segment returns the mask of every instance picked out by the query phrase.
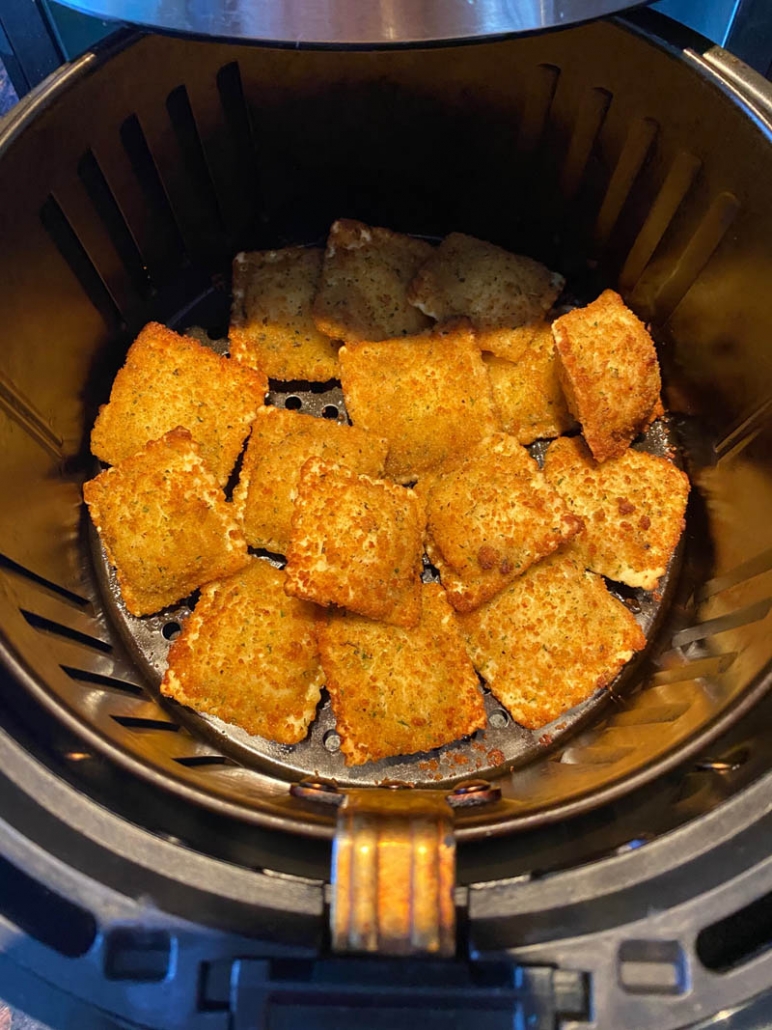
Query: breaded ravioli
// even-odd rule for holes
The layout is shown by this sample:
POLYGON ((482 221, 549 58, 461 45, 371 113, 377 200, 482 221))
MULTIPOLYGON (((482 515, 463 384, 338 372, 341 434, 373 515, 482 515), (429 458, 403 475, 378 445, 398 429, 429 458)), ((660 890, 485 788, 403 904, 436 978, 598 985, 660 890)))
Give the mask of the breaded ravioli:
POLYGON ((178 427, 83 485, 84 497, 111 564, 115 566, 121 594, 128 611, 135 616, 151 614, 182 599, 202 585, 239 571, 248 561, 247 546, 241 530, 215 478, 202 460, 200 449, 187 430, 178 427))
POLYGON ((550 325, 541 319, 515 328, 500 328, 483 331, 476 329, 476 338, 478 345, 483 352, 514 362, 519 361, 540 332, 550 325))
POLYGON ((263 405, 267 382, 265 375, 228 358, 220 356, 191 338, 180 335, 157 323, 148 323, 130 347, 125 363, 114 380, 109 403, 101 408, 91 435, 91 450, 98 459, 113 465, 140 451, 149 441, 157 439, 178 426, 188 429, 200 447, 202 458, 221 486, 227 482, 258 409, 263 405))
POLYGON ((591 696, 596 690, 609 684, 631 657, 645 646, 646 638, 629 610, 609 593, 601 577, 585 570, 570 546, 530 568, 526 573, 484 607, 458 618, 473 663, 497 698, 506 706, 515 721, 529 729, 538 729, 591 696))
POLYGON ((460 316, 468 317, 476 331, 481 332, 503 328, 514 328, 542 320, 564 287, 564 278, 533 259, 512 253, 492 244, 455 231, 448 235, 418 272, 410 285, 407 299, 426 314, 440 321, 460 316))
POLYGON ((389 450, 385 472, 399 482, 410 482, 438 467, 454 454, 462 453, 498 428, 488 375, 473 333, 467 325, 457 324, 409 339, 342 347, 340 354, 341 379, 347 411, 355 424, 388 441, 389 450))
POLYGON ((394 627, 349 613, 334 613, 320 626, 319 641, 322 663, 346 763, 350 765, 433 749, 484 728, 486 718, 478 681, 440 584, 424 585, 420 625, 411 629, 394 627))
POLYGON ((171 646, 160 692, 188 706, 239 726, 250 733, 284 744, 294 744, 305 738, 316 711, 323 679, 316 638, 317 609, 312 605, 287 596, 284 591, 284 573, 263 560, 251 557, 247 566, 236 575, 206 585, 191 616, 184 622, 181 633, 171 646))
POLYGON ((484 356, 491 382, 494 400, 503 430, 512 435, 522 444, 527 445, 538 439, 555 437, 571 428, 574 421, 568 409, 560 384, 554 342, 549 324, 544 323, 530 343, 524 348, 516 361, 493 355, 484 356))
POLYGON ((582 524, 551 485, 527 451, 511 436, 496 434, 485 440, 447 471, 436 475, 428 492, 426 548, 429 558, 437 568, 451 604, 459 611, 471 611, 492 597, 532 565, 564 544, 580 531, 582 524))
POLYGON ((574 513, 585 521, 585 529, 576 541, 576 550, 590 570, 629 586, 653 590, 664 573, 685 526, 685 512, 690 486, 688 477, 668 459, 631 449, 626 450, 620 457, 597 464, 580 438, 562 438, 553 442, 546 452, 544 469, 547 477, 574 513))
POLYGON ((292 524, 292 535, 288 552, 286 589, 289 594, 326 606, 338 605, 374 619, 409 628, 419 624, 421 603, 422 540, 425 519, 422 505, 414 492, 390 482, 354 473, 344 467, 311 457, 302 467, 292 524))
POLYGON ((335 222, 330 229, 324 259, 321 282, 313 304, 313 315, 317 328, 328 336, 345 341, 376 341, 418 333, 430 325, 431 321, 407 301, 407 287, 418 269, 434 251, 429 243, 379 227, 372 227, 354 220, 342 219, 335 222))
POLYGON ((312 303, 320 281, 323 257, 322 248, 290 247, 285 249, 238 254, 233 263, 233 300, 229 333, 231 356, 277 380, 327 381, 337 377, 337 343, 318 330, 311 315, 312 303))
POLYGON ((239 482, 234 492, 234 506, 243 523, 245 535, 250 546, 266 548, 270 551, 286 554, 291 535, 292 520, 301 467, 310 457, 318 457, 346 467, 354 472, 379 477, 383 474, 387 448, 386 442, 360 428, 274 407, 265 407, 258 412, 243 461, 239 482))
POLYGON ((560 379, 569 409, 581 424, 583 435, 595 459, 600 462, 621 455, 635 437, 661 413, 661 378, 654 343, 645 326, 626 306, 617 293, 607 289, 592 303, 558 318, 552 325, 558 358, 560 379))

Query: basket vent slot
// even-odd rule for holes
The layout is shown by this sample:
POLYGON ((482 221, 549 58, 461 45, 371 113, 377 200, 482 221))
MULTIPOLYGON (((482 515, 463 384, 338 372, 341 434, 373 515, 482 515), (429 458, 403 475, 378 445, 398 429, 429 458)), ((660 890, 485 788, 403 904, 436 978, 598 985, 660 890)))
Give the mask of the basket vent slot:
POLYGON ((27 581, 52 592, 67 602, 80 608, 87 608, 91 605, 87 599, 34 572, 5 555, 0 553, 0 568, 23 577, 27 581))
MULTIPOLYGON (((681 663, 671 668, 666 668, 654 674, 650 682, 654 685, 660 685, 690 681, 695 679, 720 675, 727 671, 738 656, 738 652, 728 652, 722 654, 699 658, 689 661, 683 661, 683 657, 679 654, 681 663)), ((669 652, 672 656, 675 652, 669 652)))
POLYGON ((737 456, 765 430, 769 423, 772 416, 772 400, 768 400, 742 419, 715 447, 717 462, 722 464, 737 456))
POLYGON ((595 245, 601 247, 607 242, 612 233, 624 205, 629 196, 644 165, 654 146, 659 129, 658 123, 650 117, 634 120, 630 127, 599 212, 595 229, 595 245))
POLYGON ((181 85, 171 91, 167 98, 166 107, 182 157, 184 165, 197 190, 199 201, 207 208, 212 219, 221 231, 225 231, 225 223, 215 189, 188 94, 187 89, 181 85))
POLYGON ((768 572, 772 570, 772 547, 753 558, 737 566, 728 572, 707 581, 695 593, 695 599, 702 602, 715 595, 768 572))
POLYGON ((20 609, 23 616, 29 625, 35 629, 54 636, 71 641, 82 646, 108 654, 112 652, 112 647, 109 643, 32 612, 25 609, 20 609))
POLYGON ((620 986, 628 993, 648 995, 683 995, 688 989, 689 981, 686 957, 679 941, 641 940, 632 940, 621 943, 618 959, 618 973, 620 986))
POLYGON ((153 212, 154 231, 165 240, 171 266, 176 267, 175 258, 179 259, 185 252, 182 236, 160 176, 138 117, 134 113, 124 121, 120 129, 120 136, 122 144, 146 201, 153 212))
POLYGON ((222 109, 226 124, 236 152, 235 170, 239 173, 240 195, 245 198, 251 198, 253 204, 256 200, 259 164, 258 156, 253 129, 245 96, 238 62, 231 62, 220 69, 217 74, 216 81, 222 109))
POLYGON ((178 724, 170 721, 164 720, 130 716, 111 715, 112 719, 124 728, 138 730, 150 730, 159 731, 178 732, 180 728, 178 724))
POLYGON ((62 670, 74 681, 94 686, 99 686, 106 689, 118 691, 123 694, 128 694, 135 697, 145 697, 145 690, 140 686, 120 679, 65 665, 61 665, 62 670))
POLYGON ((40 211, 40 219, 44 228, 77 279, 92 304, 111 331, 125 328, 120 310, 106 284, 90 258, 59 204, 53 196, 49 196, 40 211))
POLYGON ((57 460, 63 456, 61 437, 55 433, 47 420, 4 374, 0 373, 0 408, 15 422, 20 425, 27 434, 46 451, 57 460))
POLYGON ((81 159, 78 165, 78 174, 93 206, 101 219, 135 289, 139 296, 145 299, 151 294, 152 288, 145 266, 135 240, 125 220, 115 197, 93 152, 89 149, 81 159))
POLYGON ((518 143, 519 149, 527 154, 537 149, 543 137, 561 72, 557 66, 543 64, 538 66, 526 92, 526 99, 521 122, 518 143))
POLYGON ((178 764, 188 768, 196 768, 212 766, 236 766, 235 762, 223 755, 215 754, 210 754, 206 755, 197 755, 175 758, 174 761, 178 764))
POLYGON ((730 227, 740 209, 739 200, 730 192, 723 192, 714 198, 688 243, 675 263, 672 273, 662 285, 654 298, 654 307, 658 320, 665 321, 674 310, 698 277, 730 227))
MULTIPOLYGON (((650 705, 621 711, 611 717, 610 726, 617 727, 633 725, 645 726, 652 724, 665 724, 674 722, 687 712, 691 706, 687 701, 679 703, 665 703, 657 705, 650 705)), ((665 682, 673 682, 669 680, 665 682)))
POLYGON ((629 253, 619 278, 620 292, 629 293, 637 283, 666 232, 680 206, 691 188, 701 167, 701 162, 696 156, 686 151, 680 151, 673 162, 644 223, 629 253))
POLYGON ((753 604, 705 621, 677 632, 672 639, 673 648, 683 647, 696 641, 708 638, 731 629, 735 629, 765 619, 772 607, 772 598, 765 598, 753 604))
POLYGON ((612 99, 612 94, 604 89, 597 87, 587 92, 581 102, 568 150, 560 181, 560 190, 565 200, 570 200, 579 189, 594 145, 599 134, 612 99))

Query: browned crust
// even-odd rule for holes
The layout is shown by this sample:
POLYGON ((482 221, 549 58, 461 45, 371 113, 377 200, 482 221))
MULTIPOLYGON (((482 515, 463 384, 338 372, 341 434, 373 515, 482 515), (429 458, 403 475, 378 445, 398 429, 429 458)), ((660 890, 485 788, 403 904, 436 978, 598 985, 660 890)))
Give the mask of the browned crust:
POLYGON ((485 727, 486 719, 478 682, 441 587, 437 583, 422 587, 423 599, 420 625, 412 629, 393 627, 351 614, 335 613, 320 627, 319 638, 321 656, 346 763, 352 765, 436 748, 485 727))
POLYGON ((236 572, 247 563, 247 546, 240 528, 215 479, 202 462, 198 446, 186 429, 178 427, 84 485, 84 497, 109 559, 114 566, 127 610, 135 616, 150 614, 184 598, 201 585, 236 572))
POLYGON ((233 300, 229 335, 231 356, 277 380, 300 380, 324 382, 337 377, 337 342, 318 330, 311 315, 312 304, 320 281, 323 257, 322 248, 291 247, 278 250, 239 253, 233 261, 233 300))
POLYGON ((234 506, 242 522, 248 544, 285 555, 290 542, 294 507, 302 466, 310 457, 319 457, 359 473, 377 477, 383 474, 387 450, 387 443, 360 428, 274 407, 266 407, 259 412, 254 424, 233 498, 234 506))
POLYGON ((354 423, 387 440, 389 447, 386 469, 388 475, 400 482, 411 482, 439 467, 452 455, 465 452, 498 427, 489 378, 473 333, 468 325, 457 324, 409 339, 343 347, 340 353, 341 379, 347 410, 354 423))
POLYGON ((584 308, 573 310, 551 324, 559 362, 559 376, 569 409, 580 422, 585 439, 596 460, 601 462, 619 456, 653 419, 660 401, 661 379, 654 343, 643 323, 627 308, 619 295, 607 289, 599 298, 584 308))
POLYGON ((319 701, 323 679, 316 638, 317 608, 284 594, 284 573, 263 560, 250 557, 248 566, 233 576, 205 586, 193 614, 184 622, 180 636, 172 644, 160 692, 184 704, 243 728, 247 732, 285 744, 294 744, 305 738, 319 701))
POLYGON ((580 438, 561 438, 551 444, 545 456, 545 474, 575 514, 584 520, 585 528, 576 541, 576 550, 588 568, 613 580, 648 590, 655 589, 668 564, 685 526, 685 512, 690 486, 688 477, 666 458, 630 449, 617 458, 597 464, 580 438))
POLYGON ((537 463, 513 437, 494 433, 448 470, 437 475, 428 491, 426 548, 430 559, 437 568, 451 604, 457 611, 468 612, 480 606, 525 572, 530 566, 566 543, 582 529, 582 520, 576 517, 539 469, 537 463))
POLYGON ((302 466, 288 552, 286 589, 289 594, 326 606, 337 605, 374 619, 409 628, 419 624, 421 603, 422 542, 425 519, 423 508, 414 492, 389 482, 354 473, 343 467, 312 457, 302 466))
POLYGON ((225 485, 258 410, 263 404, 268 382, 265 375, 228 358, 220 356, 191 338, 182 336, 157 323, 148 323, 128 350, 125 364, 114 379, 109 403, 101 408, 91 435, 91 450, 100 460, 113 465, 138 452, 150 441, 158 439, 178 425, 186 428, 200 447, 202 457, 220 485, 225 485))
POLYGON ((495 355, 485 355, 486 366, 491 380, 492 390, 502 429, 516 437, 521 444, 531 444, 536 440, 558 436, 572 427, 574 423, 561 388, 553 338, 549 324, 544 323, 514 361, 495 355))
POLYGON ((473 662, 497 698, 506 706, 515 721, 529 729, 539 729, 591 696, 598 689, 608 685, 636 651, 645 647, 646 637, 628 609, 609 593, 600 577, 585 570, 570 546, 537 564, 485 606, 468 615, 457 616, 473 662))

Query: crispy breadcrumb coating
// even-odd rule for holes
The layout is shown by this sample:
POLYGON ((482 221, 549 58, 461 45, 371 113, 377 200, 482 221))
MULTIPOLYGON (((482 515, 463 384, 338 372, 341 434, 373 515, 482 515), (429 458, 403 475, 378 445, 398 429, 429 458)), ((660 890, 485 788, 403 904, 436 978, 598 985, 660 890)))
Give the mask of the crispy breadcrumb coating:
POLYGON ((292 534, 288 554, 286 590, 290 594, 325 606, 334 604, 394 625, 413 627, 419 623, 421 601, 422 541, 425 519, 423 507, 413 491, 390 482, 356 474, 346 468, 312 457, 302 467, 292 526, 292 534))
POLYGON ((114 565, 124 601, 129 612, 137 616, 153 613, 184 598, 201 585, 236 572, 248 562, 247 547, 242 531, 211 472, 203 463, 200 449, 186 429, 178 428, 149 443, 138 453, 106 470, 84 485, 84 497, 110 562, 114 565))
POLYGON ((506 706, 515 721, 529 729, 539 729, 610 683, 635 652, 645 647, 645 635, 627 608, 609 593, 601 577, 586 571, 570 547, 531 567, 521 578, 483 607, 471 613, 457 616, 473 662, 497 698, 506 706))
POLYGON ((431 583, 423 587, 421 624, 411 629, 391 626, 349 613, 335 612, 319 629, 319 643, 326 680, 341 739, 341 750, 348 765, 436 748, 485 727, 486 718, 478 681, 441 586, 431 583))
POLYGON ((129 349, 125 363, 114 380, 109 403, 101 408, 91 435, 91 449, 95 456, 106 463, 114 465, 140 450, 150 441, 158 439, 179 425, 187 429, 200 447, 202 458, 222 487, 227 481, 258 410, 263 404, 268 382, 265 374, 218 355, 192 338, 181 336, 158 323, 148 323, 129 349))
POLYGON ((320 665, 316 637, 317 608, 284 594, 284 573, 263 560, 251 557, 247 566, 233 576, 206 585, 192 615, 184 622, 181 633, 170 648, 167 668, 161 686, 161 692, 183 704, 242 727, 245 731, 285 744, 294 744, 305 738, 319 702, 323 675, 320 665))
POLYGON ((690 486, 688 477, 666 458, 631 449, 600 464, 595 461, 580 438, 561 438, 550 444, 545 457, 545 474, 575 514, 584 520, 585 528, 576 541, 576 549, 589 569, 628 586, 653 590, 664 573, 685 526, 685 512, 690 486))

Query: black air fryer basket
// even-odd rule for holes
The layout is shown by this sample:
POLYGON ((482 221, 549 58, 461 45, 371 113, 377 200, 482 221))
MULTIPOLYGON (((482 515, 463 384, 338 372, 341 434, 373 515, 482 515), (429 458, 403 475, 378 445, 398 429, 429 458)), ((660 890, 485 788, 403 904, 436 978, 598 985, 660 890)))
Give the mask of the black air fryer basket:
MULTIPOLYGON (((535 1025, 677 1028, 772 985, 772 970, 752 913, 735 916, 772 889, 766 859, 772 643, 772 348, 772 90, 721 50, 670 41, 671 23, 640 15, 537 35, 452 48, 300 51, 132 35, 63 69, 20 104, 0 129, 0 293, 4 332, 0 363, 0 643, 5 672, 1 702, 5 887, 0 887, 6 960, 33 974, 137 1022, 186 1027, 253 1026, 279 998, 332 1012, 339 959, 303 966, 312 957, 351 949, 334 927, 341 882, 330 887, 330 843, 338 826, 338 860, 356 831, 351 798, 383 794, 378 773, 344 768, 327 710, 306 745, 284 748, 230 735, 158 697, 157 673, 183 610, 130 625, 120 618, 81 503, 82 482, 96 471, 87 443, 92 422, 133 337, 151 319, 221 337, 227 333, 230 260, 237 251, 322 241, 333 219, 344 216, 435 239, 457 229, 542 260, 565 275, 573 295, 588 300, 610 285, 650 324, 660 347, 668 417, 664 442, 677 446, 693 485, 683 547, 650 617, 648 651, 609 693, 549 736, 524 734, 489 697, 490 723, 475 763, 431 775, 414 759, 389 770, 440 800, 452 796, 458 859, 456 958, 397 975, 367 964, 357 1005, 414 1005, 421 984, 428 1011, 447 986, 459 1006, 534 1015, 535 1025), (34 915, 13 900, 45 887, 34 915), (310 776, 333 786, 296 785, 310 776)), ((318 412, 340 398, 273 384, 272 403, 318 412)), ((406 832, 402 827, 375 825, 373 841, 406 832)))

